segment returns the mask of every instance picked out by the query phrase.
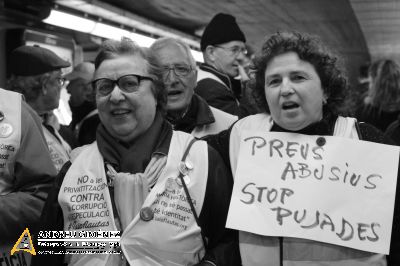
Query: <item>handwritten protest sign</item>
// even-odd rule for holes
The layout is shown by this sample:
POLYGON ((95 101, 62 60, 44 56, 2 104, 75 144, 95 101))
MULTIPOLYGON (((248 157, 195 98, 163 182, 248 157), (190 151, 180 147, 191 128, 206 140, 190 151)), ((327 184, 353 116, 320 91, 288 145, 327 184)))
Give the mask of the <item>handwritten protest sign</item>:
POLYGON ((389 250, 399 156, 399 147, 337 137, 327 136, 322 137, 278 132, 244 132, 241 140, 232 198, 226 227, 268 236, 286 236, 320 241, 372 252, 388 254, 389 250))

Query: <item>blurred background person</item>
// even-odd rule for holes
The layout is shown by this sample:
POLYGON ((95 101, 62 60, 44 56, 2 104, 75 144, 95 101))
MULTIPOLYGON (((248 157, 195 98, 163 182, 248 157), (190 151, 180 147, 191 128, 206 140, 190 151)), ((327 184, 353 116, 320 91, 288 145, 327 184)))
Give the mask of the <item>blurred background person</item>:
POLYGON ((400 114, 397 119, 388 126, 385 132, 385 136, 386 136, 392 139, 396 144, 396 145, 400 146, 400 114))
POLYGON ((370 82, 367 96, 364 99, 364 104, 358 107, 356 114, 356 118, 360 121, 369 123, 381 130, 385 131, 389 124, 395 121, 400 113, 400 66, 393 60, 384 59, 373 62, 369 70, 370 82))
POLYGON ((70 67, 70 63, 64 60, 48 49, 37 46, 21 46, 11 51, 10 69, 12 74, 8 82, 7 89, 18 92, 24 95, 26 101, 36 112, 42 119, 42 127, 48 147, 50 152, 50 156, 57 170, 60 170, 64 163, 69 160, 70 146, 59 133, 59 124, 57 119, 53 112, 54 109, 58 108, 60 99, 60 91, 66 80, 62 76, 61 68, 70 67))
POLYGON ((65 165, 58 176, 54 188, 50 193, 43 212, 41 225, 43 230, 93 231, 123 230, 120 242, 122 249, 122 255, 86 254, 74 254, 70 257, 58 256, 34 256, 34 265, 61 265, 65 262, 69 265, 183 265, 237 265, 238 253, 234 239, 229 237, 225 225, 232 187, 232 178, 218 153, 201 140, 194 142, 194 137, 186 133, 172 130, 171 124, 164 119, 167 101, 167 94, 163 81, 163 71, 154 55, 147 49, 139 47, 129 39, 124 38, 120 41, 105 41, 95 61, 95 72, 92 84, 96 94, 96 101, 101 123, 97 130, 96 141, 79 149, 71 162, 65 165), (100 217, 79 215, 81 211, 71 208, 77 204, 67 189, 74 189, 76 196, 94 194, 79 189, 81 185, 76 179, 83 176, 99 184, 104 184, 97 193, 96 206, 92 208, 92 213, 103 213, 100 217))
POLYGON ((242 92, 245 87, 242 87, 241 79, 234 79, 240 75, 239 69, 245 74, 244 66, 247 52, 245 43, 246 39, 243 33, 236 22, 236 18, 229 14, 220 13, 215 15, 206 27, 201 38, 201 49, 203 53, 204 63, 200 64, 197 77, 197 85, 195 92, 204 99, 206 100, 209 105, 240 118, 256 112, 246 98, 247 94, 242 92))
POLYGON ((68 101, 72 114, 72 120, 69 126, 72 131, 73 131, 79 146, 92 143, 95 140, 97 127, 100 121, 95 101, 95 93, 91 85, 94 72, 94 64, 89 62, 82 62, 74 67, 73 71, 65 76, 65 77, 69 82, 66 88, 70 95, 69 102, 68 101))
MULTIPOLYGON (((20 236, 27 227, 31 234, 35 232, 38 225, 41 212, 49 190, 56 174, 56 170, 51 161, 46 142, 44 138, 40 119, 37 115, 23 100, 21 94, 14 92, 0 89, 0 202, 0 251, 3 255, 2 262, 4 262, 3 258, 10 255, 11 250, 20 236)), ((26 254, 22 254, 26 259, 29 260, 26 254)), ((11 257, 9 262, 12 263, 11 257)))
POLYGON ((354 115, 357 109, 358 108, 364 104, 364 100, 366 97, 368 93, 369 85, 370 82, 369 71, 370 64, 371 63, 367 62, 359 66, 359 75, 357 81, 358 81, 356 85, 355 86, 350 88, 349 94, 349 98, 347 101, 348 107, 350 112, 354 115))
POLYGON ((183 131, 199 138, 211 134, 215 134, 230 127, 233 122, 237 120, 237 117, 208 105, 206 101, 193 92, 197 83, 197 74, 196 63, 190 51, 190 47, 181 40, 170 38, 162 38, 155 41, 152 45, 150 49, 158 58, 163 69, 163 76, 166 89, 168 94, 167 101, 167 120, 173 125, 175 130, 183 131))

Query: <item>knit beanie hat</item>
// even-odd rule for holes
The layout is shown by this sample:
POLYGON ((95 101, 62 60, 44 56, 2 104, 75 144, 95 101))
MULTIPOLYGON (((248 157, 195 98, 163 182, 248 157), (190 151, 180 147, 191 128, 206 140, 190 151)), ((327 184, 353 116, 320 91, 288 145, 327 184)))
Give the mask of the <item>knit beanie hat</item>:
POLYGON ((204 51, 208 45, 213 45, 225 43, 232 41, 241 41, 246 42, 245 36, 241 30, 236 22, 236 18, 231 15, 222 13, 217 13, 219 14, 215 15, 205 29, 201 39, 201 50, 204 51))

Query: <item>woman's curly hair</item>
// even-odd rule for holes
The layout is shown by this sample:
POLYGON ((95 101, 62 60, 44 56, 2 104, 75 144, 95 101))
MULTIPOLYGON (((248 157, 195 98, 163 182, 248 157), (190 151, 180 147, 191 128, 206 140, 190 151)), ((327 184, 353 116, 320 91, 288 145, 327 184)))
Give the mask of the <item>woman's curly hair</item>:
POLYGON ((254 61, 255 78, 250 81, 249 85, 253 92, 253 95, 259 108, 269 113, 269 108, 266 100, 265 91, 265 71, 270 61, 277 56, 289 52, 295 52, 301 60, 308 62, 313 65, 321 81, 321 85, 324 92, 327 96, 327 102, 324 108, 324 112, 328 111, 336 115, 341 114, 345 108, 345 95, 347 88, 347 80, 339 66, 338 61, 338 57, 333 55, 317 38, 296 32, 278 32, 267 38, 262 47, 261 52, 254 61))
POLYGON ((167 92, 164 84, 163 79, 162 69, 158 60, 156 56, 147 48, 142 47, 138 46, 135 42, 128 38, 122 38, 121 41, 113 40, 107 40, 102 43, 100 50, 98 54, 95 59, 95 71, 98 69, 102 62, 109 59, 113 59, 122 56, 127 56, 138 55, 144 59, 147 63, 147 68, 148 74, 154 78, 153 83, 152 90, 157 102, 157 110, 161 112, 164 116, 166 112, 167 96, 167 92))

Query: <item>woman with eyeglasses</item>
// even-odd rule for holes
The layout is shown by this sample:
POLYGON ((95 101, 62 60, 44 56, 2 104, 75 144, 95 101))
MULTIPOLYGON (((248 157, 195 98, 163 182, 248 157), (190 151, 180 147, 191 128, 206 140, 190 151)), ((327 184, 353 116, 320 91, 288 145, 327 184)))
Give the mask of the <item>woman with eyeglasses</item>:
POLYGON ((50 50, 37 46, 21 46, 12 51, 10 61, 11 78, 8 80, 7 89, 18 92, 24 95, 26 101, 36 112, 42 119, 43 130, 49 150, 51 159, 58 172, 68 160, 71 150, 70 146, 60 133, 60 125, 56 117, 53 112, 54 109, 58 108, 60 99, 60 93, 65 80, 62 76, 61 68, 70 67, 70 63, 64 60, 50 50))
POLYGON ((50 194, 42 215, 43 230, 61 230, 77 232, 86 231, 121 231, 120 247, 104 247, 107 252, 120 252, 120 254, 99 254, 63 256, 36 256, 34 265, 97 265, 235 265, 238 261, 238 248, 235 244, 235 236, 224 230, 233 179, 218 154, 203 141, 197 141, 189 134, 173 130, 170 124, 164 119, 166 104, 166 92, 162 79, 163 70, 148 49, 141 48, 128 38, 120 41, 105 41, 95 61, 95 72, 92 84, 96 94, 96 101, 101 122, 97 131, 96 141, 73 152, 71 163, 66 164, 59 175, 54 189, 50 194))

